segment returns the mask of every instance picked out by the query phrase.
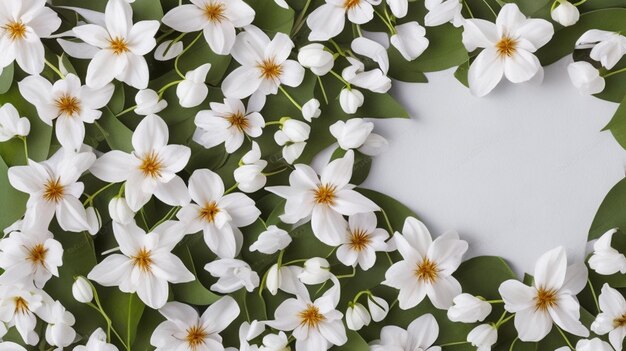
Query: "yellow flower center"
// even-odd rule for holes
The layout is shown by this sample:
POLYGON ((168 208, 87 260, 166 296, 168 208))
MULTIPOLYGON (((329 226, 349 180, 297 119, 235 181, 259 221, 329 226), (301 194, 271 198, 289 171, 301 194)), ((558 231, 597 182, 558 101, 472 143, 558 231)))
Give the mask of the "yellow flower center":
POLYGON ((359 6, 361 2, 361 0, 345 0, 344 3, 344 8, 347 10, 349 10, 359 6))
POLYGON ((162 163, 158 156, 155 152, 152 151, 146 155, 145 155, 139 168, 141 170, 145 177, 150 177, 155 178, 161 175, 162 163))
POLYGON ((226 118, 230 124, 231 127, 236 127, 239 131, 243 131, 249 127, 249 121, 242 113, 238 112, 230 115, 226 118))
POLYGON ((557 302, 557 294, 556 290, 548 290, 544 288, 539 288, 536 295, 535 299, 535 304, 536 310, 542 311, 544 312, 548 310, 548 308, 556 306, 557 302))
POLYGON ((44 200, 51 202, 57 202, 61 200, 64 194, 64 186, 60 184, 60 178, 54 179, 49 179, 47 183, 45 184, 44 189, 43 196, 44 200))
POLYGON ((310 328, 314 328, 318 326, 319 323, 326 319, 319 311, 319 308, 312 304, 308 304, 306 309, 299 313, 299 317, 301 321, 300 325, 305 325, 310 328))
POLYGON ((623 315, 617 318, 613 321, 614 328, 617 328, 626 326, 626 314, 623 315))
POLYGON ((497 52, 500 57, 510 57, 514 55, 516 51, 517 44, 518 44, 517 40, 511 38, 507 36, 505 36, 501 38, 501 39, 496 45, 497 52))
POLYGON ((273 58, 271 59, 266 59, 258 66, 261 71, 261 77, 264 79, 278 79, 282 72, 282 66, 276 63, 273 58))
POLYGON ((115 37, 110 39, 109 40, 110 49, 113 50, 114 54, 116 55, 120 55, 129 51, 128 44, 124 38, 119 37, 115 37))
POLYGON ((71 116, 80 113, 81 108, 80 105, 80 101, 75 97, 65 94, 64 94, 55 101, 56 106, 60 114, 64 114, 67 116, 71 116))
POLYGON ((226 9, 225 4, 221 3, 209 2, 211 3, 206 4, 204 8, 204 14, 207 19, 212 22, 220 22, 227 18, 224 14, 226 9))
POLYGON ((205 345, 205 340, 208 334, 204 329, 199 326, 193 326, 186 330, 187 334, 186 339, 187 342, 192 351, 194 351, 201 345, 205 345))
POLYGON ((332 205, 334 203, 336 187, 333 185, 321 184, 323 185, 319 185, 317 190, 315 190, 314 201, 318 204, 332 205))
POLYGON ((350 245, 353 250, 359 252, 365 249, 371 242, 369 235, 365 231, 360 229, 356 229, 350 233, 350 245))
POLYGON ((14 297, 15 307, 14 313, 16 314, 20 313, 21 314, 26 314, 29 310, 28 303, 24 298, 17 296, 19 297, 14 297))
POLYGON ((210 223, 214 221, 215 217, 220 211, 219 207, 215 201, 211 201, 202 208, 201 208, 199 216, 202 219, 210 223))
POLYGON ((141 248, 137 253, 137 254, 131 257, 133 265, 139 267, 142 271, 146 272, 150 272, 151 270, 152 259, 151 258, 151 253, 150 251, 145 249, 146 248, 141 248))
POLYGON ((48 249, 43 246, 44 245, 40 243, 29 249, 29 254, 27 258, 27 259, 33 262, 33 264, 38 265, 44 266, 45 264, 45 260, 48 250, 48 249))
POLYGON ((26 26, 20 21, 12 21, 8 23, 3 27, 8 33, 9 38, 13 41, 19 40, 21 39, 25 39, 26 35, 26 26))
POLYGON ((422 262, 418 263, 418 264, 415 270, 415 274, 420 281, 431 284, 435 282, 437 279, 440 271, 436 263, 427 258, 425 258, 422 262))

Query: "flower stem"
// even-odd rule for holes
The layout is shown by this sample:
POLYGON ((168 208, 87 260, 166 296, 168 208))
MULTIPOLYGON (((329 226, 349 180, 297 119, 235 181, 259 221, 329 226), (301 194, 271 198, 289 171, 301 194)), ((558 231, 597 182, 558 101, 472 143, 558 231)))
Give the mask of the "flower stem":
POLYGON ((350 278, 355 276, 356 273, 356 269, 353 265, 352 270, 353 270, 352 273, 344 275, 336 275, 337 279, 350 278))
POLYGON ((262 173, 263 175, 268 176, 269 176, 281 173, 286 170, 290 168, 289 167, 285 167, 279 170, 267 173, 262 173))
POLYGON ((327 106, 329 102, 328 99, 327 94, 324 87, 323 83, 320 76, 317 76, 317 78, 320 88, 322 92, 323 97, 326 104, 327 106))
POLYGON ((184 80, 180 80, 176 81, 173 81, 167 84, 160 89, 159 90, 158 92, 159 98, 162 98, 162 96, 166 90, 172 86, 176 85, 183 81, 184 80))
POLYGON ((444 347, 455 346, 467 344, 470 343, 467 341, 460 341, 456 342, 452 342, 444 344, 439 345, 440 347, 444 347))
POLYGON ((500 327, 505 324, 513 318, 514 318, 515 314, 512 314, 512 315, 506 318, 501 320, 496 323, 496 329, 500 327))
POLYGON ((281 121, 271 121, 269 122, 265 122, 265 127, 272 125, 280 125, 282 124, 281 121))
POLYGON ((390 238, 393 236, 394 231, 389 219, 385 211, 381 208, 381 213, 382 213, 385 220, 387 226, 389 230, 390 238))
POLYGON ((594 301, 598 312, 599 314, 601 310, 598 299, 592 283, 590 279, 588 279, 588 284, 594 301))
POLYGON ((625 72, 626 72, 626 67, 623 68, 616 71, 610 72, 609 72, 601 76, 604 78, 610 77, 610 76, 625 72))
POLYGON ((392 25, 393 24, 389 23, 387 19, 381 14, 378 11, 374 10, 375 13, 388 28, 390 32, 392 35, 397 33, 395 29, 392 25))
POLYGON ((303 8, 295 22, 292 32, 290 36, 293 37, 299 32, 305 22, 304 19, 305 19, 305 15, 308 9, 311 2, 311 0, 307 0, 303 8))
POLYGON ((473 12, 471 10, 469 6, 465 0, 463 0, 463 4, 467 10, 469 15, 470 15, 471 18, 474 18, 473 12))
POLYGON ((101 304, 98 293, 92 283, 88 279, 87 281, 91 287, 96 305, 90 302, 86 304, 99 311, 105 320, 107 324, 107 342, 110 342, 111 338, 110 335, 112 331, 126 349, 130 350, 129 346, 125 343, 123 339, 120 335, 115 329, 112 325, 112 322, 104 310, 101 304))
POLYGON ((302 110, 302 106, 296 102, 294 98, 281 86, 283 85, 280 85, 278 86, 280 90, 292 103, 295 106, 300 110, 302 110))
POLYGON ((116 184, 114 183, 109 183, 98 190, 93 194, 89 196, 88 197, 83 203, 83 207, 84 206, 88 204, 92 204, 94 198, 105 190, 114 185, 116 184))
POLYGON ((237 188, 238 184, 239 183, 236 183, 224 192, 225 195, 228 194, 237 188))
POLYGON ((348 89, 351 89, 351 87, 350 83, 345 80, 342 76, 333 70, 330 70, 330 73, 339 80, 343 83, 345 84, 348 89))
POLYGON ((164 222, 173 218, 178 212, 178 210, 182 207, 178 206, 174 206, 176 207, 171 208, 166 215, 149 229, 149 232, 151 232, 157 227, 164 222))
POLYGON ((505 302, 502 300, 485 300, 485 302, 492 304, 500 304, 505 302))
POLYGON ((560 327, 557 325, 555 325, 557 329, 567 344, 568 346, 571 350, 575 350, 574 346, 572 344, 567 337, 560 327))
POLYGON ((589 0, 581 0, 575 3, 573 3, 574 6, 578 6, 583 4, 589 0))
POLYGON ((184 48, 182 52, 177 56, 174 63, 174 67, 178 75, 183 79, 185 79, 185 77, 180 70, 178 66, 179 59, 196 43, 203 34, 202 30, 200 32, 192 41, 188 46, 184 48))
POLYGON ((118 117, 135 110, 137 108, 137 104, 126 109, 115 115, 115 117, 118 117))
POLYGON ((497 14, 493 9, 488 2, 488 0, 483 0, 483 1, 485 4, 489 9, 494 16, 494 18, 497 18, 497 14))
POLYGON ((63 73, 55 66, 46 59, 44 59, 45 64, 50 68, 62 79, 66 78, 65 77, 63 73))
POLYGON ((338 44, 332 39, 328 40, 331 42, 337 51, 341 56, 346 56, 345 52, 344 52, 338 44))
POLYGON ((28 149, 27 140, 25 136, 19 136, 18 138, 22 140, 24 148, 24 151, 26 163, 28 163, 29 159, 28 153, 28 149))
POLYGON ((291 265, 297 263, 304 262, 308 259, 304 258, 302 259, 298 259, 290 261, 282 265, 285 265, 283 266, 291 265))
POLYGON ((509 351, 512 351, 514 347, 514 346, 519 339, 519 337, 516 337, 513 341, 510 346, 509 351))

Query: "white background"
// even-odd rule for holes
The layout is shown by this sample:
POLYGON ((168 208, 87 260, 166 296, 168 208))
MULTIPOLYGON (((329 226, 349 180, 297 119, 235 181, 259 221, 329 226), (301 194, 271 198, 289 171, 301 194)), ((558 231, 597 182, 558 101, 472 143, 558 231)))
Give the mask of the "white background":
POLYGON ((375 158, 370 176, 363 186, 381 191, 399 200, 416 212, 436 236, 447 230, 455 230, 470 243, 470 255, 499 255, 507 259, 517 272, 532 271, 534 262, 543 252, 560 245, 566 246, 570 259, 581 259, 585 253, 586 236, 599 205, 610 188, 624 176, 626 153, 617 143, 609 132, 600 132, 615 112, 617 105, 589 96, 581 96, 571 84, 567 75, 566 66, 570 59, 565 59, 546 68, 543 84, 500 84, 488 97, 476 98, 453 77, 453 70, 428 74, 429 84, 394 83, 393 93, 408 110, 411 120, 375 120, 376 132, 388 138, 390 146, 383 154, 375 158))

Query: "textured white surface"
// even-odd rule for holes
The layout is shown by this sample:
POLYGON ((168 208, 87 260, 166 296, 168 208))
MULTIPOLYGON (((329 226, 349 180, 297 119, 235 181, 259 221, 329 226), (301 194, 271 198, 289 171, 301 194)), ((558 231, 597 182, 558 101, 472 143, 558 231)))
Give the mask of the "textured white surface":
POLYGON ((435 236, 447 230, 457 230, 470 244, 470 255, 502 255, 519 271, 532 272, 535 260, 544 252, 559 245, 565 246, 571 259, 581 259, 584 254, 587 233, 599 204, 612 186, 624 176, 626 153, 617 143, 609 132, 600 132, 612 116, 618 105, 587 96, 581 96, 570 83, 566 70, 568 58, 546 68, 544 84, 501 84, 486 98, 476 98, 452 76, 453 70, 428 74, 429 84, 410 84, 395 82, 393 94, 408 108, 412 118, 408 120, 376 120, 376 132, 388 138, 390 146, 386 152, 375 158, 370 176, 363 186, 386 193, 404 203, 418 214, 435 236))

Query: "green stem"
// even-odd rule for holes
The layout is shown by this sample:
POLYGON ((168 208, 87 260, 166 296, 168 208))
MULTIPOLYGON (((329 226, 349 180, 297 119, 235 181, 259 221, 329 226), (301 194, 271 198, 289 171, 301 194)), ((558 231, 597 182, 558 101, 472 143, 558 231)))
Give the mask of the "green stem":
POLYGON ((494 18, 497 18, 497 14, 496 13, 490 5, 489 6, 488 0, 483 0, 483 1, 485 4, 489 9, 494 16, 494 18))
POLYGON ((469 14, 471 18, 474 18, 474 16, 469 6, 465 0, 463 0, 463 3, 469 14))
POLYGON ((304 19, 306 13, 311 2, 311 0, 307 0, 307 1, 304 6, 295 22, 294 21, 295 24, 290 37, 294 37, 300 30, 305 22, 304 19))
POLYGON ((364 290, 357 293, 357 294, 352 301, 353 304, 355 304, 362 295, 366 295, 370 296, 372 295, 370 291, 368 290, 364 290))
POLYGON ((163 97, 162 96, 166 90, 172 86, 176 85, 183 81, 184 80, 180 80, 176 81, 173 81, 167 84, 160 89, 159 89, 158 93, 159 99, 163 97))
POLYGON ((181 53, 177 56, 174 63, 174 67, 178 75, 183 79, 185 79, 185 75, 181 72, 178 66, 179 60, 194 44, 198 41, 203 34, 202 30, 200 32, 187 47, 185 47, 181 53))
POLYGON ((171 219, 176 215, 178 211, 181 207, 180 206, 176 206, 172 208, 171 208, 163 218, 161 219, 149 229, 149 232, 151 232, 162 223, 171 219))
POLYGON ((140 218, 141 216, 146 232, 149 228, 147 221, 145 217, 144 209, 142 207, 140 210, 140 218))
POLYGON ((341 56, 346 56, 345 52, 344 52, 338 44, 332 39, 328 40, 331 42, 337 51, 341 56))
POLYGON ((512 351, 514 347, 514 346, 519 339, 517 336, 513 341, 510 346, 509 351, 512 351))
POLYGON ((237 188, 238 184, 239 183, 236 183, 224 192, 225 195, 228 194, 237 188))
POLYGON ((101 193, 110 187, 116 184, 117 183, 109 183, 98 190, 93 194, 88 197, 83 203, 83 206, 85 206, 92 203, 94 198, 101 193))
POLYGON ((265 122, 265 127, 272 125, 282 125, 282 123, 279 119, 279 121, 275 121, 265 122))
POLYGON ((557 329, 567 344, 567 345, 571 350, 575 350, 574 346, 571 343, 565 334, 561 329, 559 326, 555 325, 557 329))
POLYGON ((589 0, 582 0, 580 1, 579 1, 575 3, 573 3, 574 6, 578 6, 583 4, 589 0))
POLYGON ((288 262, 282 265, 285 265, 283 266, 292 265, 298 263, 307 261, 309 259, 295 259, 297 260, 293 260, 288 262))
POLYGON ((439 345, 440 347, 444 347, 455 346, 467 344, 470 343, 467 341, 460 341, 456 342, 452 342, 444 344, 439 345))
POLYGON ((485 300, 485 302, 492 304, 500 304, 505 302, 502 300, 485 300))
POLYGON ((337 279, 350 278, 355 276, 356 272, 356 269, 353 265, 352 270, 353 270, 351 274, 341 275, 336 275, 337 279))
POLYGON ((333 247, 333 248, 325 257, 325 258, 329 258, 335 251, 337 247, 333 247))
POLYGON ((351 87, 350 83, 345 80, 342 76, 333 70, 328 71, 335 77, 347 86, 348 89, 351 89, 351 87))
POLYGON ((298 108, 300 110, 302 110, 302 106, 296 102, 294 98, 281 86, 283 85, 280 85, 278 86, 281 92, 290 100, 292 104, 298 108))
POLYGON ((61 71, 55 66, 46 59, 44 59, 45 64, 50 68, 62 79, 66 78, 65 77, 61 71))
POLYGON ((265 173, 261 173, 267 177, 268 176, 270 176, 284 172, 286 170, 290 169, 289 167, 285 167, 281 169, 273 172, 265 173))
POLYGON ((110 335, 112 331, 126 349, 129 350, 129 348, 120 335, 115 329, 112 325, 112 321, 105 312, 101 304, 97 291, 91 282, 88 279, 87 281, 91 287, 96 305, 90 302, 86 304, 99 311, 102 316, 107 324, 107 342, 110 342, 111 338, 110 335))
POLYGON ((131 320, 132 302, 133 294, 129 294, 128 310, 127 319, 127 350, 130 351, 131 349, 131 345, 130 341, 131 335, 131 320))
POLYGON ((386 18, 378 12, 379 11, 374 10, 375 13, 388 28, 390 32, 392 35, 397 33, 395 29, 392 24, 388 22, 386 18))
POLYGON ((382 213, 385 220, 387 226, 389 230, 390 238, 393 236, 394 232, 394 231, 391 224, 389 219, 385 211, 381 208, 381 213, 382 213))
POLYGON ((25 158, 27 165, 29 160, 28 149, 27 140, 25 136, 19 136, 18 138, 22 140, 24 148, 24 149, 25 158))
POLYGON ((320 76, 317 76, 317 81, 318 79, 319 86, 322 92, 324 100, 326 105, 328 105, 329 101, 328 100, 327 94, 324 87, 323 83, 320 76))
POLYGON ((601 310, 600 307, 599 302, 593 285, 590 279, 588 279, 588 284, 594 301, 597 309, 597 311, 599 314, 601 310))
POLYGON ((610 76, 625 72, 626 72, 626 67, 623 68, 616 71, 606 73, 608 74, 602 75, 603 78, 611 77, 610 76))
POLYGON ((512 315, 498 322, 495 327, 497 329, 508 322, 509 321, 513 318, 514 318, 515 314, 512 314, 512 315))
POLYGON ((115 117, 118 117, 135 110, 137 108, 137 104, 126 109, 115 115, 115 117))

